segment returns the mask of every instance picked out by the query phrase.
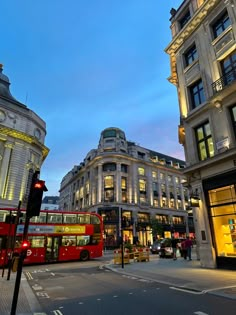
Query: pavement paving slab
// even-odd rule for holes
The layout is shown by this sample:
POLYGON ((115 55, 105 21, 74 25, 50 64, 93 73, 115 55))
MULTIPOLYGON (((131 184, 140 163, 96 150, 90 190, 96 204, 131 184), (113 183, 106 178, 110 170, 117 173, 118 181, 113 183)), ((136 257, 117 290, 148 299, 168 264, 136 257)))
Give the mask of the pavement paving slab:
MULTIPOLYGON (((42 314, 40 306, 37 299, 29 285, 23 273, 21 279, 17 304, 16 313, 18 315, 30 315, 38 313, 42 314)), ((2 271, 1 269, 0 288, 0 315, 8 315, 11 313, 13 297, 15 287, 16 273, 11 273, 10 280, 7 280, 7 270, 2 278, 2 271)))

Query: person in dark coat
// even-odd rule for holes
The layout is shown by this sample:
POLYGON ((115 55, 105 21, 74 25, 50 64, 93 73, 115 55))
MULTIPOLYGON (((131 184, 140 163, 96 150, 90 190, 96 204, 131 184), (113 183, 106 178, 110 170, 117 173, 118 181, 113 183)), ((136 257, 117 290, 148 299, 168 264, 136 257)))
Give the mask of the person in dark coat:
POLYGON ((187 250, 187 255, 190 261, 191 259, 192 261, 191 256, 191 252, 193 244, 190 238, 188 236, 185 242, 185 246, 187 250))
POLYGON ((186 242, 185 244, 186 240, 183 240, 181 243, 181 249, 182 255, 185 260, 187 259, 187 253, 186 242))
POLYGON ((177 243, 178 245, 178 239, 172 238, 171 241, 171 245, 173 253, 173 260, 176 260, 177 258, 176 254, 178 246, 177 243))

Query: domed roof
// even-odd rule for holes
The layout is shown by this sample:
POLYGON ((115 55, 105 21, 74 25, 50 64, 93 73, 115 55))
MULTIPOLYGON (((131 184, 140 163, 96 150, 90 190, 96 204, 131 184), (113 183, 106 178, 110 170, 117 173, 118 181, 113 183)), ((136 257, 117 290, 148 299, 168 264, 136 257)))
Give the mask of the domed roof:
POLYGON ((101 137, 105 138, 110 137, 115 137, 113 138, 119 137, 125 140, 126 139, 125 134, 121 129, 114 127, 110 127, 105 129, 101 132, 101 137))
POLYGON ((12 100, 16 101, 16 99, 11 95, 9 87, 10 86, 10 82, 8 77, 2 73, 3 69, 3 65, 1 63, 0 66, 0 97, 3 97, 12 100))

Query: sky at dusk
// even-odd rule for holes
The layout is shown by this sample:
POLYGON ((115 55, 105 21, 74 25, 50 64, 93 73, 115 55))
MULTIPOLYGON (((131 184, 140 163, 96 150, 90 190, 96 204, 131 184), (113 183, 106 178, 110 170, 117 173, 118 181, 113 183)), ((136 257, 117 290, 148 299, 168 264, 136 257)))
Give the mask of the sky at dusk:
POLYGON ((40 177, 45 180, 48 191, 45 195, 59 195, 60 183, 64 175, 83 160, 89 151, 97 148, 101 131, 109 127, 117 127, 125 132, 127 140, 135 142, 140 146, 184 160, 183 148, 178 142, 179 111, 176 87, 166 80, 170 75, 170 65, 169 56, 163 51, 171 41, 170 20, 170 11, 172 7, 177 9, 184 0, 42 0, 38 1, 26 0, 1 0, 1 38, 0 61, 3 65, 3 73, 9 77, 11 83, 10 90, 13 96, 37 114, 46 122, 47 132, 45 145, 51 150, 42 167, 40 177))

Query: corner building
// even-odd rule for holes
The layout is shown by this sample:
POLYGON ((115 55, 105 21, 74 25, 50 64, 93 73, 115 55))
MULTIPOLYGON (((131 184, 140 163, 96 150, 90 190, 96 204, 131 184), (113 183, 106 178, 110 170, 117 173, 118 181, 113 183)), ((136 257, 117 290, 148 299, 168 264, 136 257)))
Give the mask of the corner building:
POLYGON ((8 77, 2 73, 2 65, 0 65, 0 207, 16 208, 21 200, 21 208, 25 207, 33 173, 40 168, 48 154, 49 150, 44 144, 46 133, 46 124, 40 117, 26 106, 15 99, 10 92, 10 83, 8 77))
POLYGON ((163 228, 163 237, 170 237, 172 232, 177 237, 184 237, 187 233, 194 237, 193 219, 186 210, 188 206, 188 190, 182 186, 183 172, 185 165, 184 161, 166 155, 146 149, 132 142, 126 141, 125 133, 118 128, 111 127, 102 131, 98 148, 90 151, 80 165, 74 167, 62 180, 60 190, 59 209, 94 212, 99 213, 103 218, 105 229, 105 244, 108 249, 118 246, 121 233, 121 221, 125 222, 123 233, 124 240, 134 243, 138 240, 141 244, 146 245, 152 243, 156 236, 151 234, 150 220, 157 220, 163 228))
POLYGON ((171 71, 170 82, 176 85, 178 94, 180 115, 179 136, 179 142, 184 146, 186 161, 186 166, 184 170, 187 180, 187 184, 193 194, 198 195, 200 201, 193 206, 194 213, 196 234, 201 264, 203 267, 214 268, 236 268, 236 133, 236 4, 236 0, 185 0, 177 10, 171 9, 171 22, 172 40, 166 50, 170 57, 171 71))

